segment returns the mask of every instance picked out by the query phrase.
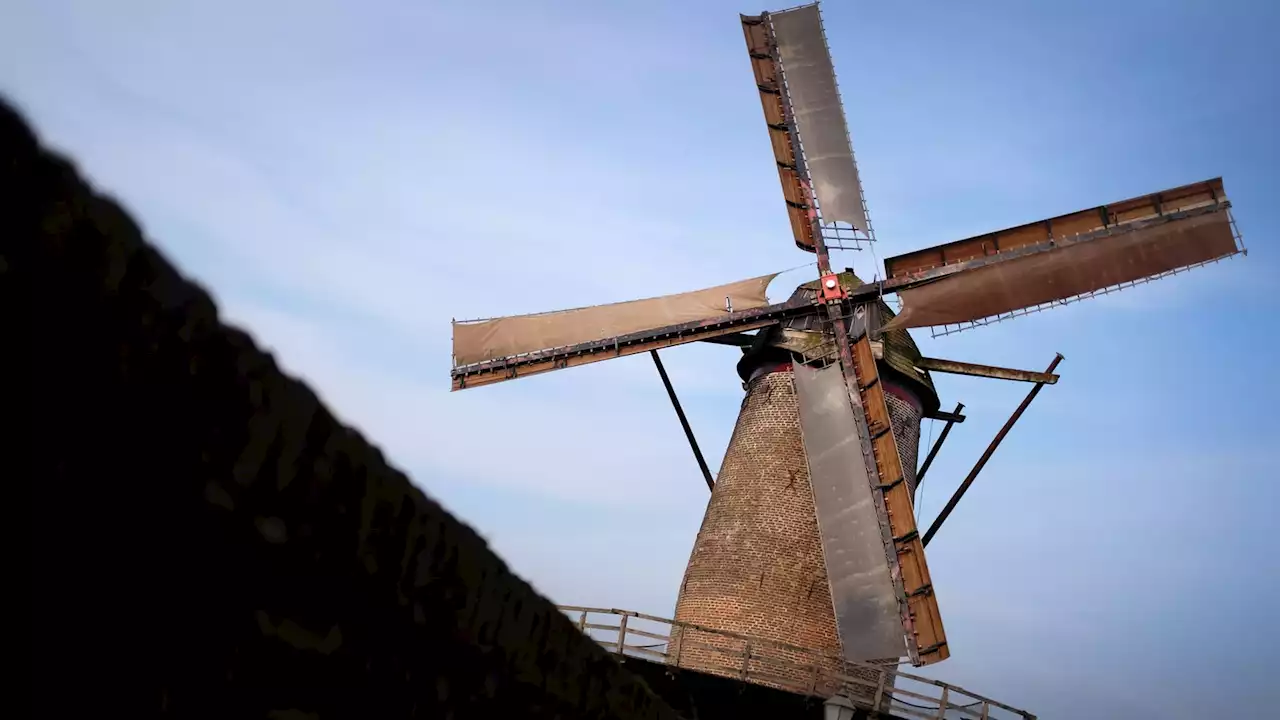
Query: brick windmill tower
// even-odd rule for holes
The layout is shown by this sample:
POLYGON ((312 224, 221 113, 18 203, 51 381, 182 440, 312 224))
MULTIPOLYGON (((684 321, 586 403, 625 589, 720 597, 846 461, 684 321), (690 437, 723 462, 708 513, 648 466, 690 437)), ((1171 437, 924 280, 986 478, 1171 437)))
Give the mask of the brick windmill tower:
POLYGON ((740 18, 796 246, 815 256, 818 276, 775 305, 765 295, 773 274, 675 295, 555 312, 453 323, 452 389, 461 390, 642 352, 651 353, 712 493, 679 593, 674 624, 662 657, 681 666, 745 679, 754 662, 792 660, 792 670, 759 674, 759 683, 786 684, 788 673, 849 671, 847 663, 932 664, 950 656, 935 589, 930 579, 924 546, 959 498, 959 493, 925 534, 918 531, 913 513, 921 419, 961 420, 960 412, 943 413, 929 372, 954 372, 1034 383, 1028 402, 1043 384, 1057 381, 1052 369, 1039 373, 922 357, 907 329, 928 327, 945 334, 1139 283, 1242 253, 1221 178, 1195 183, 900 255, 862 277, 832 268, 830 251, 875 242, 817 4, 740 18), (712 477, 661 365, 658 350, 698 341, 738 346, 745 398, 718 476, 712 477), (722 659, 729 644, 743 660, 739 666, 722 659), (901 304, 896 316, 884 300, 893 294, 901 304))

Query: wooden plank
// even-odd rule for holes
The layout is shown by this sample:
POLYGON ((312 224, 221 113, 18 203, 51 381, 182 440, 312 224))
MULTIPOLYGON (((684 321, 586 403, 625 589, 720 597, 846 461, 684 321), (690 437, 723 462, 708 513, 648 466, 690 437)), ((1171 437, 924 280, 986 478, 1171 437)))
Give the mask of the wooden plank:
POLYGON ((917 649, 916 665, 927 665, 945 660, 949 655, 945 632, 920 538, 915 524, 912 499, 906 483, 894 481, 904 476, 895 441, 882 383, 878 382, 878 372, 868 334, 864 332, 852 345, 853 361, 879 476, 884 492, 884 501, 895 546, 903 585, 913 626, 914 637, 910 639, 917 649))
POLYGON ((651 656, 661 662, 665 660, 666 656, 664 653, 640 646, 630 645, 626 645, 623 654, 628 653, 639 653, 639 654, 651 656))
POLYGON ((1224 201, 1226 197, 1222 178, 1213 179, 1182 186, 1013 227, 904 254, 885 260, 886 277, 892 279, 912 275, 943 266, 970 261, 976 258, 1008 252, 1053 238, 1059 239, 1099 230, 1114 224, 1139 221, 1148 218, 1224 201))
POLYGON ((627 631, 629 635, 636 635, 642 637, 664 641, 670 641, 670 636, 637 629, 633 627, 629 627, 627 631))
POLYGON ((550 358, 520 365, 509 373, 504 373, 497 369, 470 375, 455 375, 452 379, 452 390, 469 389, 566 368, 579 366, 616 358, 663 349, 745 330, 755 329, 775 324, 777 320, 763 320, 727 327, 701 330, 684 335, 665 338, 619 347, 616 351, 604 351, 564 358, 550 358))
POLYGON ((705 338, 701 341, 713 344, 726 345, 738 347, 749 347, 757 340, 755 335, 740 332, 727 335, 705 338))
MULTIPOLYGON (((818 307, 798 299, 773 305, 734 312, 702 320, 646 330, 621 336, 601 339, 566 347, 550 348, 526 354, 492 359, 477 363, 456 366, 451 370, 452 390, 459 390, 523 376, 642 352, 646 349, 660 349, 739 331, 756 329, 777 323, 788 318, 801 317, 819 312, 818 307)), ((871 296, 875 289, 872 285, 869 290, 857 288, 871 296)))
MULTIPOLYGON (((673 628, 753 643, 758 648, 771 648, 785 651, 783 655, 771 655, 765 658, 769 663, 811 671, 818 666, 813 661, 819 659, 838 663, 842 660, 836 656, 786 643, 751 637, 741 634, 627 610, 573 606, 557 606, 562 611, 619 615, 623 615, 668 625, 673 628)), ((847 660, 846 666, 871 670, 894 678, 894 688, 885 692, 937 702, 935 698, 911 691, 902 686, 903 681, 945 689, 949 695, 962 695, 966 699, 963 706, 951 705, 965 714, 974 714, 966 709, 980 702, 984 704, 983 713, 989 712, 986 706, 998 707, 1029 720, 1035 720, 1035 716, 1025 711, 997 701, 953 684, 903 672, 894 668, 847 660)), ((681 635, 681 646, 729 655, 736 659, 745 652, 745 648, 733 650, 720 645, 715 645, 692 640, 687 633, 681 635)), ((821 670, 820 675, 838 682, 874 688, 880 684, 861 677, 821 670)), ((729 672, 737 670, 739 665, 722 667, 729 672)), ((603 645, 614 646, 613 642, 596 640, 603 645)), ((795 687, 802 689, 793 676, 788 682, 797 683, 795 687)), ((608 626, 613 631, 618 626, 608 626)), ((628 628, 629 633, 637 632, 628 628)))
POLYGON ((1070 237, 1098 229, 1102 221, 1102 214, 1095 209, 1080 212, 1053 219, 1052 225, 1054 239, 1070 237))
POLYGON ((745 39, 769 134, 772 149, 795 243, 806 251, 816 251, 813 225, 808 216, 808 210, 813 204, 809 193, 798 174, 792 135, 786 119, 782 96, 781 74, 773 54, 772 39, 768 24, 763 16, 740 15, 745 39))
POLYGON ((1015 228, 997 233, 998 237, 997 253, 1039 243, 1051 239, 1049 224, 1045 222, 1041 222, 1015 228))
POLYGON ((983 377, 1006 380, 1048 384, 1056 384, 1059 377, 1055 374, 984 365, 937 358, 921 357, 912 363, 918 368, 935 372, 983 377))
POLYGON ((1109 226, 1098 231, 921 272, 884 283, 886 291, 893 282, 903 308, 885 329, 965 324, 1041 306, 1154 279, 1240 253, 1228 211, 1229 202, 1224 202, 1109 226), (899 284, 918 283, 916 287, 903 289, 899 284))
POLYGON ((923 418, 928 419, 939 420, 952 423, 962 423, 966 420, 966 416, 957 412, 951 412, 939 410, 922 415, 923 418))

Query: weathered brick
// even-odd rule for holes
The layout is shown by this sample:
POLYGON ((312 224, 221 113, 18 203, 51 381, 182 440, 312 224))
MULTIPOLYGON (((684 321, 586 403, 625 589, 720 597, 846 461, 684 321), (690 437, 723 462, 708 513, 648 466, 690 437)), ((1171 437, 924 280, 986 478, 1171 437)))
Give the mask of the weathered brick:
POLYGON ((903 386, 889 380, 881 375, 885 388, 885 398, 905 480, 914 499, 917 481, 916 475, 917 471, 922 412, 921 402, 912 392, 903 386))
MULTIPOLYGON (((876 673, 843 664, 804 452, 792 372, 784 367, 751 380, 681 586, 675 613, 676 621, 810 649, 801 654, 762 644, 753 647, 747 673, 775 675, 792 683, 806 680, 804 665, 816 663, 828 672, 861 675, 874 681, 876 673)), ((686 628, 673 634, 672 663, 726 676, 741 676, 746 641, 686 628)), ((920 417, 919 402, 906 390, 889 386, 890 413, 904 467, 912 468, 907 480, 914 489, 920 417)), ((865 659, 876 663, 894 663, 898 660, 865 659)))

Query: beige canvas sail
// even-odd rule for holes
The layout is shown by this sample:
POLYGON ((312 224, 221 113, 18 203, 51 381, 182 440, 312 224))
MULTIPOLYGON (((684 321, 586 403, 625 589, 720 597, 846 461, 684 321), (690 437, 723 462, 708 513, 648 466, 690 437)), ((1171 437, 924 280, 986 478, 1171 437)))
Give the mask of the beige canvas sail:
POLYGON ((551 348, 570 346, 656 328, 696 321, 727 314, 729 306, 736 311, 762 307, 768 304, 766 289, 777 273, 700 290, 639 300, 561 311, 466 322, 455 322, 453 326, 453 352, 455 366, 464 365, 551 348))

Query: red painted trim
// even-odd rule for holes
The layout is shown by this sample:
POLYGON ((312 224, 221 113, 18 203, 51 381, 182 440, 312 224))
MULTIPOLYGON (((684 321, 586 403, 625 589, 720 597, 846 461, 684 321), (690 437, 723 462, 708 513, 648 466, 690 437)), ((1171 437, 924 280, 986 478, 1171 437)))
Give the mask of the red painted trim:
POLYGON ((779 372, 788 372, 793 370, 793 363, 790 361, 779 362, 764 364, 752 371, 747 382, 751 382, 760 377, 779 372))
POLYGON ((911 404, 918 413, 923 414, 923 405, 921 400, 917 394, 906 387, 897 383, 886 380, 882 374, 881 379, 885 392, 893 395, 903 401, 911 404))

